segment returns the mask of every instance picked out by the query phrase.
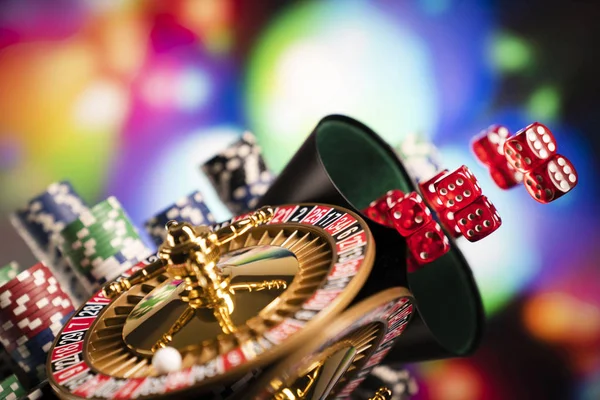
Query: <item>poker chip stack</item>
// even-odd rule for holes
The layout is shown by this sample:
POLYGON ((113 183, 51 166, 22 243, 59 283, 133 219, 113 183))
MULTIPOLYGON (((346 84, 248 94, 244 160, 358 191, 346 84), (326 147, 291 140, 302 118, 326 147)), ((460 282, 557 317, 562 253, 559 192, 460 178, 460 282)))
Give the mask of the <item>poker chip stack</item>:
POLYGON ((26 393, 23 387, 19 381, 16 375, 12 375, 5 379, 0 382, 0 400, 12 400, 21 399, 26 393))
POLYGON ((174 204, 161 211, 144 223, 145 227, 154 242, 157 246, 161 245, 167 236, 166 226, 167 222, 174 220, 180 222, 188 222, 194 225, 207 225, 215 223, 215 219, 206 205, 200 192, 196 191, 189 195, 180 199, 174 204))
POLYGON ((19 266, 18 263, 17 263, 13 261, 6 265, 2 267, 0 267, 0 286, 1 286, 14 278, 15 278, 18 273, 19 266))
POLYGON ((409 134, 396 148, 396 153, 403 163, 409 173, 417 183, 428 180, 442 170, 442 161, 438 150, 433 143, 429 142, 419 135, 415 134, 409 134))
POLYGON ((75 270, 81 281, 89 292, 97 290, 105 283, 115 278, 138 261, 148 256, 152 252, 145 245, 139 235, 137 230, 115 197, 110 197, 83 213, 60 232, 60 248, 71 266, 75 270))
POLYGON ((241 138, 232 144, 223 151, 203 164, 201 168, 216 189, 218 195, 225 205, 235 214, 243 213, 255 208, 260 197, 266 193, 274 178, 273 174, 269 171, 262 157, 260 148, 257 144, 254 136, 249 132, 245 132, 241 138))
POLYGON ((45 378, 45 367, 46 355, 60 329, 74 311, 74 307, 68 295, 63 291, 52 271, 41 262, 20 273, 14 278, 0 287, 0 341, 8 353, 29 379, 36 383, 45 378))
POLYGON ((27 205, 10 216, 11 222, 37 258, 53 270, 55 276, 63 288, 69 295, 75 304, 79 304, 87 298, 88 294, 71 268, 66 262, 58 246, 59 233, 66 226, 88 210, 87 206, 68 181, 52 183, 46 191, 30 200, 27 205))

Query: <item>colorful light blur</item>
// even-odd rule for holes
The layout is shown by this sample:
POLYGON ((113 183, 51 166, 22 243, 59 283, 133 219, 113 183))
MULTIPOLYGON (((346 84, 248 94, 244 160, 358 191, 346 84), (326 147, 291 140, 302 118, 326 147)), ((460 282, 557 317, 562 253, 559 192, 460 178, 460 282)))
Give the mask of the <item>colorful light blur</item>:
POLYGON ((265 33, 251 56, 248 74, 247 108, 251 128, 256 132, 265 150, 267 160, 274 170, 280 170, 322 116, 330 114, 348 114, 370 125, 386 139, 394 143, 412 131, 431 133, 435 125, 438 101, 432 74, 431 57, 422 40, 386 16, 381 10, 367 3, 351 1, 341 9, 333 2, 314 2, 300 3, 282 15, 265 33), (368 71, 378 71, 374 76, 368 71))
MULTIPOLYGON (((599 216, 589 213, 595 206, 600 178, 588 137, 567 115, 565 82, 543 76, 540 58, 554 49, 543 48, 511 26, 504 26, 502 13, 487 2, 434 0, 407 2, 352 0, 283 2, 276 8, 256 3, 249 10, 240 2, 228 0, 193 0, 124 2, 63 0, 57 3, 8 1, 0 4, 0 184, 5 191, 0 198, 0 211, 10 211, 54 180, 67 179, 91 202, 116 194, 137 224, 192 190, 201 190, 218 219, 229 217, 198 165, 249 129, 257 135, 270 168, 279 172, 320 118, 329 113, 344 113, 366 122, 394 146, 413 131, 430 138, 439 148, 447 168, 469 165, 503 217, 503 228, 481 243, 458 243, 471 264, 482 293, 494 340, 473 358, 413 366, 422 386, 417 399, 454 400, 519 398, 513 392, 530 393, 525 382, 504 371, 513 361, 506 358, 507 339, 492 330, 519 331, 548 357, 569 370, 559 379, 575 379, 573 396, 585 400, 597 398, 600 363, 600 277, 597 271, 599 216), (505 192, 496 188, 485 170, 470 153, 470 138, 492 123, 501 123, 515 131, 537 119, 548 124, 559 140, 559 151, 575 162, 581 180, 578 188, 557 202, 544 206, 532 201, 522 187, 505 192), (522 83, 514 96, 501 92, 505 84, 515 79, 522 83), (496 329, 492 323, 506 319, 511 322, 496 329)), ((537 375, 555 377, 554 372, 541 365, 530 365, 537 375)), ((527 373, 528 348, 519 347, 519 361, 527 373)), ((2 254, 12 250, 0 246, 2 254)))

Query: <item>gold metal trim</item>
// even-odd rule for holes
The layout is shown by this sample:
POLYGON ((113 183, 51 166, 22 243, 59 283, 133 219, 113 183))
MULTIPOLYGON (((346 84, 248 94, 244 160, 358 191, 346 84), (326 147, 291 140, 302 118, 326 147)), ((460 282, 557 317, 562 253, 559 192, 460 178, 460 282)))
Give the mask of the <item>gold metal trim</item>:
MULTIPOLYGON (((300 304, 309 297, 322 282, 330 268, 334 249, 330 239, 323 232, 312 227, 299 225, 291 227, 283 225, 266 226, 254 228, 231 240, 223 249, 223 253, 251 246, 270 245, 286 248, 294 253, 299 263, 299 272, 290 285, 279 297, 243 326, 222 334, 185 351, 183 355, 183 367, 206 362, 218 355, 228 351, 249 339, 257 336, 298 309, 300 304)), ((155 375, 150 363, 151 359, 149 355, 131 351, 123 341, 122 332, 127 316, 141 300, 163 282, 172 279, 181 279, 181 272, 173 268, 153 277, 145 282, 136 284, 109 305, 97 322, 93 332, 86 343, 86 354, 91 365, 100 372, 110 375, 128 378, 155 375)), ((182 315, 189 320, 194 315, 190 312, 182 315)), ((183 326, 177 326, 164 335, 171 334, 175 329, 179 330, 183 326)))
MULTIPOLYGON (((405 288, 390 288, 370 297, 347 310, 328 324, 321 334, 300 348, 290 356, 269 369, 252 388, 250 399, 299 400, 318 399, 332 399, 358 373, 381 342, 385 331, 383 322, 372 321, 358 327, 342 336, 345 331, 350 328, 365 315, 376 310, 379 306, 404 297, 412 297, 411 293, 405 288), (357 351, 350 363, 346 362, 342 373, 337 376, 332 388, 323 398, 321 392, 315 397, 310 397, 309 390, 313 389, 322 367, 337 350, 347 347, 356 347, 357 351)), ((374 395, 373 400, 385 400, 389 390, 382 388, 374 395)))

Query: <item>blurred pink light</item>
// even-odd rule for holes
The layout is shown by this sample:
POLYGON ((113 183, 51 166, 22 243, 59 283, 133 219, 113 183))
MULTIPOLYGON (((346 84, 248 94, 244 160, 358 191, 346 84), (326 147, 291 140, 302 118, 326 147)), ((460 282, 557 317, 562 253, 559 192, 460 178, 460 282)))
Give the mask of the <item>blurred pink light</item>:
POLYGON ((173 99, 175 98, 175 93, 173 93, 176 88, 173 84, 177 76, 174 71, 162 70, 158 70, 150 73, 146 78, 142 86, 142 95, 145 101, 150 105, 160 108, 166 107, 173 103, 173 99))

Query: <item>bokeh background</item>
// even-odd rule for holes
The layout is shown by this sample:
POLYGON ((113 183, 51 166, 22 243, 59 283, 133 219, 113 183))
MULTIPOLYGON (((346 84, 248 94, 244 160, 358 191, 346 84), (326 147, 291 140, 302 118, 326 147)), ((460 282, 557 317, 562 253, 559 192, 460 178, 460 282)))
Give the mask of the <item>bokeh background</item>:
POLYGON ((394 146, 411 133, 423 135, 439 146, 445 165, 452 169, 464 163, 470 165, 505 222, 499 232, 479 243, 461 242, 483 294, 489 325, 483 347, 472 358, 411 365, 421 388, 415 399, 450 400, 501 399, 600 399, 600 291, 598 190, 599 168, 594 155, 600 148, 597 127, 600 121, 597 77, 600 7, 593 2, 436 0, 394 1, 281 1, 183 0, 161 1, 64 0, 3 0, 0 9, 0 265, 13 259, 28 267, 34 260, 5 216, 55 180, 68 179, 91 204, 115 194, 138 224, 176 199, 200 188, 219 219, 229 217, 198 166, 248 129, 257 135, 270 168, 278 173, 322 116, 340 112, 364 121, 394 146), (505 192, 497 189, 469 151, 470 138, 491 123, 506 124, 513 132, 536 120, 548 124, 559 141, 559 150, 576 164, 580 185, 570 194, 549 205, 537 204, 521 187, 505 192))

